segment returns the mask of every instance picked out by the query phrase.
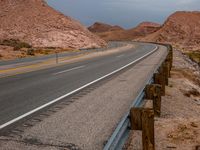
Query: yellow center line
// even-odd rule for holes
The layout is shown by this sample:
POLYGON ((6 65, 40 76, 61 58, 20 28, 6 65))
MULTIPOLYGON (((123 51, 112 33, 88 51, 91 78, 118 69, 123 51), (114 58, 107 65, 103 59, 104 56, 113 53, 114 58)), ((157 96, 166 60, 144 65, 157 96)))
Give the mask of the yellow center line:
POLYGON ((18 67, 8 69, 0 70, 0 78, 6 77, 13 76, 20 74, 21 74, 34 71, 39 70, 40 70, 52 67, 59 66, 66 64, 75 63, 73 62, 79 61, 74 58, 78 58, 83 56, 91 53, 83 53, 85 54, 81 54, 74 56, 61 57, 59 58, 59 62, 60 63, 56 64, 56 60, 54 59, 46 60, 46 61, 35 64, 29 65, 18 67), (70 59, 75 59, 75 61, 72 61, 70 62, 66 60, 72 60, 70 59))
POLYGON ((65 62, 63 61, 69 60, 80 57, 86 54, 79 54, 81 55, 67 57, 65 58, 60 58, 60 63, 56 64, 56 63, 55 59, 47 60, 47 61, 35 64, 24 66, 13 68, 8 69, 0 70, 0 78, 12 76, 25 73, 37 70, 48 68, 52 67, 66 64, 70 64, 70 62, 65 62), (33 70, 23 70, 25 69, 35 69, 33 70), (17 72, 12 72, 15 71, 17 72), (11 73, 13 74, 8 74, 11 73))

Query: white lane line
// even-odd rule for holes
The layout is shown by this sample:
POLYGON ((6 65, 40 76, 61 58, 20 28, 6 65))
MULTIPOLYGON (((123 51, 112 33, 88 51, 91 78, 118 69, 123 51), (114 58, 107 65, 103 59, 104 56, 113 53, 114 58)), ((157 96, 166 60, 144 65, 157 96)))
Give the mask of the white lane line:
POLYGON ((55 73, 52 75, 56 75, 64 73, 75 70, 86 67, 84 66, 78 66, 80 67, 76 67, 66 70, 55 73))
POLYGON ((125 54, 120 55, 116 56, 118 58, 125 56, 125 54))
POLYGON ((40 110, 44 108, 61 100, 66 97, 71 95, 89 86, 103 79, 107 78, 107 77, 112 75, 128 67, 139 61, 155 52, 158 48, 158 46, 155 46, 157 47, 152 50, 152 51, 137 59, 122 67, 108 74, 93 81, 75 90, 60 97, 49 102, 26 113, 8 122, 1 125, 0 126, 0 130, 20 120, 40 110))

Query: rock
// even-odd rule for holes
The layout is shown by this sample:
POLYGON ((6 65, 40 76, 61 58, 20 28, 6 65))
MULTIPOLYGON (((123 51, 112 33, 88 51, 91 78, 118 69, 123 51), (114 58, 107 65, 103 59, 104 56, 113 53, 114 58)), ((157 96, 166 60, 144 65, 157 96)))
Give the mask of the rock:
POLYGON ((81 48, 100 47, 105 45, 106 43, 98 37, 93 34, 86 28, 77 21, 67 16, 65 16, 47 5, 45 1, 41 0, 0 0, 0 15, 1 13, 0 22, 1 22, 0 27, 0 40, 7 39, 18 39, 28 43, 35 47, 53 47, 70 48, 68 47, 75 48, 81 48))
POLYGON ((195 122, 191 122, 191 126, 197 128, 198 126, 195 122))
POLYGON ((183 11, 180 11, 176 12, 170 16, 168 18, 162 26, 161 29, 152 34, 149 35, 143 38, 138 39, 144 41, 161 42, 173 44, 176 47, 178 47, 184 50, 184 51, 195 50, 199 50, 200 46, 200 21, 199 23, 200 17, 200 12, 198 11, 189 12, 183 11))
POLYGON ((105 24, 100 23, 96 23, 90 27, 89 26, 89 30, 95 33, 101 38, 107 41, 118 40, 131 40, 143 37, 147 35, 155 32, 160 29, 161 26, 159 24, 150 22, 143 22, 136 27, 131 29, 126 30, 118 26, 113 26, 105 24))
POLYGON ((121 30, 125 30, 121 27, 116 25, 114 26, 103 23, 97 22, 92 25, 93 26, 88 27, 89 31, 96 33, 97 32, 101 33, 102 32, 112 31, 121 30))

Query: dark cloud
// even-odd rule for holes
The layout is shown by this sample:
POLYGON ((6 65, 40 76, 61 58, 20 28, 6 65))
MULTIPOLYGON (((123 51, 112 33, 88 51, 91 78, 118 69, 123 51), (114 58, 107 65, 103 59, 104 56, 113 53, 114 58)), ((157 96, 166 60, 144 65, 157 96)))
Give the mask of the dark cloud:
POLYGON ((179 10, 200 10, 200 5, 199 0, 150 0, 152 1, 146 0, 46 0, 50 5, 63 13, 76 19, 80 21, 84 24, 88 26, 97 21, 99 21, 107 23, 120 25, 126 28, 129 28, 135 26, 140 22, 145 21, 152 21, 156 22, 161 23, 172 13, 179 10))

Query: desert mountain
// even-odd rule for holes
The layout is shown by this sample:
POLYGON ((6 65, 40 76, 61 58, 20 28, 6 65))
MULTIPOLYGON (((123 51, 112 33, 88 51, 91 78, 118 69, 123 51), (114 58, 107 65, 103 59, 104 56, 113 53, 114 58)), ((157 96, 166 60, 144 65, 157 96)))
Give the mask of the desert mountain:
POLYGON ((200 48, 200 12, 194 11, 196 12, 188 12, 180 11, 173 14, 166 20, 161 29, 154 33, 143 38, 142 38, 138 40, 148 41, 161 42, 170 43, 177 47, 182 48, 186 50, 199 50, 200 48))
POLYGON ((47 47, 78 48, 95 47, 99 47, 106 44, 105 42, 95 35, 94 35, 86 28, 77 21, 58 12, 52 8, 47 5, 45 1, 41 0, 0 0, 0 40, 11 39, 17 39, 28 43, 36 47, 47 47))
POLYGON ((153 33, 160 29, 161 25, 156 23, 150 22, 143 22, 141 23, 136 27, 129 30, 127 31, 129 32, 136 35, 137 36, 145 36, 149 34, 153 33))
POLYGON ((98 32, 105 32, 110 31, 123 30, 123 28, 119 26, 116 25, 114 26, 103 23, 97 22, 95 23, 91 26, 87 28, 92 32, 96 33, 96 32, 100 33, 98 32))
MULTIPOLYGON (((98 26, 98 32, 96 32, 97 30, 94 32, 95 33, 103 39, 107 41, 118 40, 132 40, 134 39, 143 37, 147 35, 155 32, 160 29, 161 26, 159 24, 150 22, 143 22, 136 27, 131 29, 125 30, 122 28, 115 28, 115 30, 109 30, 107 31, 100 28, 102 26, 98 26)), ((93 30, 89 30, 91 31, 93 32, 93 30)))

